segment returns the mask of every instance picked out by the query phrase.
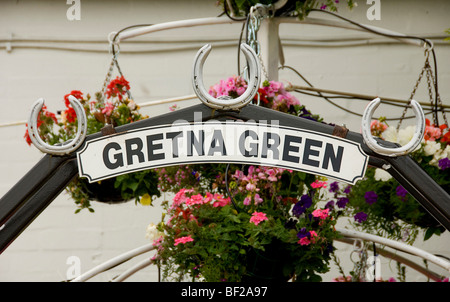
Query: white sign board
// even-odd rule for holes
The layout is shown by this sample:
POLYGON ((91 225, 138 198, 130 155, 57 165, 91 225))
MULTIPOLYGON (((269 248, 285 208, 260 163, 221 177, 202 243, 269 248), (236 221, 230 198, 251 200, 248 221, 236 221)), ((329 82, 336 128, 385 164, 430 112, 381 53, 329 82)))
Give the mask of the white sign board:
POLYGON ((329 177, 352 184, 364 176, 368 161, 368 157, 357 143, 338 137, 289 127, 253 122, 231 121, 222 122, 210 121, 211 122, 182 123, 144 128, 115 134, 87 141, 83 149, 77 153, 77 157, 80 177, 85 177, 92 182, 132 172, 166 166, 203 163, 237 163, 278 167, 329 177))

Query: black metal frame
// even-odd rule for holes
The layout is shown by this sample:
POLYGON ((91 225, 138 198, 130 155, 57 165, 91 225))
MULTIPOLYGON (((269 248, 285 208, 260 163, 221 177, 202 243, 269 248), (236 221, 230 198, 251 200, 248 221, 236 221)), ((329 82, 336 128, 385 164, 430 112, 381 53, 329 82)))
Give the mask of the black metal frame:
MULTIPOLYGON (((12 188, 0 200, 0 250, 1 254, 28 226, 61 192, 78 173, 78 166, 75 152, 64 156, 55 156, 47 154, 12 188)), ((450 231, 450 195, 444 190, 409 156, 391 157, 382 156, 375 153, 367 147, 361 134, 349 131, 345 138, 361 145, 363 150, 369 157, 369 165, 387 170, 441 225, 450 231)), ((201 112, 204 121, 211 119, 224 120, 228 119, 241 120, 269 121, 274 120, 278 121, 280 126, 287 126, 300 129, 305 129, 319 133, 333 135, 334 127, 330 125, 313 121, 254 105, 248 105, 239 111, 215 111, 203 104, 191 106, 191 107, 115 128, 118 133, 135 129, 173 123, 177 120, 185 120, 189 122, 194 122, 194 112, 201 112)), ((85 142, 102 136, 101 132, 87 136, 85 142)), ((380 140, 379 143, 394 148, 395 144, 385 142, 380 140)), ((84 147, 84 143, 80 148, 84 147)))

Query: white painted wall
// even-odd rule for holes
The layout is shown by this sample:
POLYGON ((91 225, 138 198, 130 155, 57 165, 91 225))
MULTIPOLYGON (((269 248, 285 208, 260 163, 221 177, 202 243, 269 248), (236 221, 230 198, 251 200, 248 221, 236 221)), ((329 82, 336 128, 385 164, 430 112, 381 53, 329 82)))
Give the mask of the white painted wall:
MULTIPOLYGON (((81 0, 80 20, 69 21, 66 14, 70 6, 64 1, 1 1, 0 6, 0 90, 2 110, 0 110, 0 197, 6 193, 43 155, 33 147, 29 147, 23 140, 24 124, 8 125, 27 120, 31 104, 39 97, 45 98, 49 110, 55 111, 63 108, 63 96, 72 90, 79 89, 86 93, 93 93, 101 89, 111 58, 106 40, 109 33, 134 24, 159 23, 184 19, 218 16, 221 11, 212 0, 180 1, 93 1, 81 0)), ((149 223, 159 221, 161 213, 158 200, 152 208, 131 203, 119 205, 94 204, 95 214, 85 212, 74 214, 75 204, 63 193, 27 228, 0 257, 0 281, 60 281, 65 279, 70 266, 66 262, 70 256, 79 257, 83 272, 117 255, 147 243, 144 230, 149 223)), ((352 47, 325 47, 291 46, 290 40, 347 38, 376 36, 360 32, 321 26, 282 24, 280 30, 284 45, 285 64, 297 68, 315 87, 405 99, 409 96, 423 64, 423 49, 378 37, 387 43, 352 47)), ((221 25, 216 26, 166 31, 134 39, 122 44, 119 60, 122 70, 130 82, 133 95, 138 103, 193 94, 190 79, 193 59, 198 49, 207 42, 212 41, 213 49, 205 65, 205 85, 209 86, 228 76, 236 74, 236 47, 241 25, 221 25), (187 43, 156 43, 162 41, 187 39, 187 43), (218 47, 224 38, 233 40, 228 46, 218 47), (148 43, 129 43, 137 41, 151 41, 148 43)), ((355 21, 411 35, 435 37, 441 97, 445 105, 450 103, 450 43, 441 43, 448 25, 449 1, 395 1, 381 0, 380 20, 368 20, 366 13, 370 6, 363 1, 351 12, 341 7, 341 14, 355 21)), ((326 121, 345 125, 353 131, 359 131, 360 118, 337 109, 322 99, 297 94, 299 100, 314 112, 322 115, 326 121)), ((432 252, 450 256, 450 237, 448 233, 416 245, 432 252)), ((148 268, 128 279, 134 281, 158 281, 156 268, 148 268)), ((304 82, 292 72, 283 69, 278 76, 281 81, 306 86, 304 82)), ((126 263, 91 280, 106 281, 132 265, 126 263)), ((143 113, 153 116, 168 112, 169 104, 142 108, 143 113)), ((351 247, 342 245, 339 254, 347 271, 353 267, 349 259, 351 247)), ((347 108, 362 113, 366 103, 358 101, 337 101, 347 108)), ((395 264, 383 259, 383 277, 396 276, 395 264)), ((402 109, 380 108, 378 113, 390 117, 398 117, 402 109)), ((426 87, 424 82, 416 95, 417 100, 428 101, 426 87)), ((408 281, 423 280, 422 276, 410 271, 408 281)), ((177 103, 183 108, 199 102, 195 100, 177 103)), ((334 266, 332 272, 323 277, 327 281, 338 274, 334 266)), ((310 17, 330 18, 318 12, 310 17)))

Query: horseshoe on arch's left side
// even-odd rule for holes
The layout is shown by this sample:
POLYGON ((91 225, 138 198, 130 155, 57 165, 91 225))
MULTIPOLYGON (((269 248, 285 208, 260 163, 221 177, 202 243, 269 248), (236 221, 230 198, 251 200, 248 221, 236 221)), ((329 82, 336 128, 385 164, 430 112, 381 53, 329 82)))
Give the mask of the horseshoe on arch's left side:
POLYGON ((65 142, 60 145, 50 145, 42 140, 39 134, 39 130, 37 124, 40 112, 44 104, 44 99, 40 98, 33 104, 29 118, 27 127, 30 138, 34 146, 42 152, 54 155, 66 155, 78 149, 85 140, 87 129, 87 118, 83 106, 74 96, 70 95, 68 98, 70 103, 76 112, 78 129, 75 138, 72 139, 65 142))

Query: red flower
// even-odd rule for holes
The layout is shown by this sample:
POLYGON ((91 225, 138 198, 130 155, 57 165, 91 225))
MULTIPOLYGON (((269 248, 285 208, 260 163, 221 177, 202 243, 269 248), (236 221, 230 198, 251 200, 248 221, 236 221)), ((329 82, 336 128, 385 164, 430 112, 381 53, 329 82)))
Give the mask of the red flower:
POLYGON ((67 108, 71 108, 71 106, 68 97, 71 95, 75 97, 75 98, 79 100, 83 98, 83 93, 81 91, 77 90, 73 90, 68 94, 67 94, 64 96, 65 104, 67 108))
MULTIPOLYGON (((44 105, 39 115, 38 114, 37 125, 38 130, 44 122, 43 119, 43 117, 46 121, 45 122, 47 123, 47 120, 50 119, 55 123, 57 123, 57 121, 56 117, 54 113, 48 111, 46 106, 44 105)), ((31 146, 32 142, 29 135, 28 128, 28 124, 26 124, 26 130, 24 136, 25 139, 29 146, 30 144, 31 146)))
MULTIPOLYGON (((266 93, 264 89, 263 88, 259 88, 258 90, 260 101, 266 104, 270 103, 269 102, 269 101, 266 97, 266 93)), ((254 100, 257 101, 258 99, 258 95, 255 95, 254 100)))
POLYGON ((112 80, 107 87, 106 94, 107 98, 115 97, 117 96, 121 101, 122 99, 124 94, 130 89, 129 82, 122 76, 120 77, 116 77, 116 79, 112 80))

